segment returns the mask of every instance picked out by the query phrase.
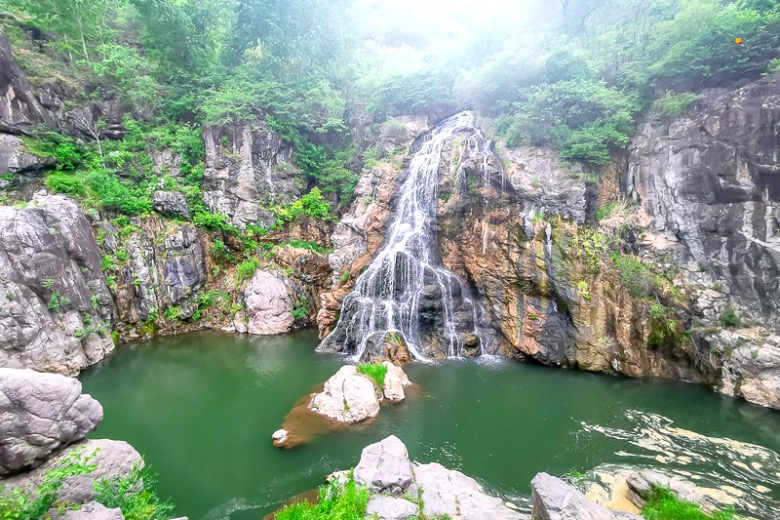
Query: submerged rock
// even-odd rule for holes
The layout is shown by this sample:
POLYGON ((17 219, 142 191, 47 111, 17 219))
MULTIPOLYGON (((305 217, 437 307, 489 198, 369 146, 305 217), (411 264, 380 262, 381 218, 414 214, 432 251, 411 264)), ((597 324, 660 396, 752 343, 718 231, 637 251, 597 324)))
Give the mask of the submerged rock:
POLYGON ((379 403, 374 385, 371 380, 358 372, 355 366, 348 365, 343 367, 325 383, 323 392, 314 395, 309 405, 309 409, 314 412, 340 422, 347 423, 356 423, 376 416, 379 412, 379 403))
POLYGON ((577 489, 561 480, 546 473, 538 473, 531 482, 533 508, 531 520, 642 520, 642 517, 632 513, 612 511, 590 500, 577 489))
POLYGON ((10 475, 39 466, 54 452, 85 437, 88 433, 95 430, 103 417, 102 405, 90 396, 81 393, 82 387, 78 380, 59 375, 39 373, 29 370, 0 368, 0 459, 0 476, 10 475))

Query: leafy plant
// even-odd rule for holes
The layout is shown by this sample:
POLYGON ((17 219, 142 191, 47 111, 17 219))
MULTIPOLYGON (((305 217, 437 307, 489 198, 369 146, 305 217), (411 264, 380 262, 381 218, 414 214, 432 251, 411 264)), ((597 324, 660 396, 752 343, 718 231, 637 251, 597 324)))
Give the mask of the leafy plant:
POLYGON ((128 475, 109 479, 99 479, 94 485, 97 496, 96 500, 109 508, 119 508, 126 520, 168 520, 174 507, 169 501, 160 499, 154 488, 157 481, 157 476, 137 466, 128 475))
POLYGON ((691 104, 703 98, 704 96, 688 92, 677 94, 668 91, 664 96, 655 101, 653 107, 668 117, 674 117, 684 114, 688 109, 691 104))
POLYGON ((734 310, 733 308, 729 307, 724 310, 719 319, 722 326, 730 328, 735 328, 740 326, 741 320, 734 310))
POLYGON ((180 319, 182 315, 180 307, 176 306, 172 306, 165 309, 164 315, 167 321, 175 321, 180 319))
POLYGON ((647 502, 642 510, 643 517, 647 520, 738 520, 732 508, 725 511, 717 511, 711 514, 704 513, 698 505, 680 500, 676 495, 666 488, 654 486, 647 498, 647 502))
POLYGON ((335 481, 319 488, 319 499, 315 505, 306 501, 287 505, 274 515, 277 520, 312 520, 317 519, 350 520, 363 520, 370 495, 368 490, 356 484, 351 473, 345 485, 335 481))
POLYGON ((351 270, 347 269, 339 276, 338 281, 339 285, 344 285, 352 279, 352 275, 351 270))
POLYGON ((236 267, 236 274, 238 282, 246 281, 253 277, 260 265, 259 259, 255 258, 250 258, 249 260, 239 263, 236 267))
POLYGON ((358 364, 356 367, 358 371, 371 379, 380 390, 384 387, 385 377, 387 373, 387 366, 381 363, 367 363, 365 364, 358 364))
POLYGON ((59 292, 54 292, 50 297, 49 301, 47 305, 49 309, 53 311, 57 311, 66 306, 71 302, 68 297, 60 294, 59 292))

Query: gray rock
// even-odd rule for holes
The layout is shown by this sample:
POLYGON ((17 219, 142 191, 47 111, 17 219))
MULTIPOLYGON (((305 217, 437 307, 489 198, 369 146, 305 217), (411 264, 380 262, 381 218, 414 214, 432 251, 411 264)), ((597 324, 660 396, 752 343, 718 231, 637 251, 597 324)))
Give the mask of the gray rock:
POLYGON ((85 437, 88 433, 95 430, 103 417, 102 406, 89 395, 82 394, 80 381, 60 375, 38 373, 31 370, 23 370, 0 368, 0 476, 11 475, 40 465, 54 452, 85 437))
POLYGON ((538 473, 531 482, 532 490, 532 501, 533 505, 532 520, 643 520, 640 516, 630 513, 612 511, 588 499, 577 489, 561 480, 546 473, 538 473))
POLYGON ((63 196, 36 196, 27 208, 0 207, 0 367, 25 368, 74 375, 81 369, 102 359, 111 352, 114 346, 110 334, 111 325, 116 315, 116 308, 106 285, 101 266, 101 253, 94 238, 90 224, 75 202, 63 196))
MULTIPOLYGON (((446 468, 437 463, 432 463, 423 465, 414 465, 415 485, 422 489, 422 497, 424 505, 424 513, 431 517, 446 515, 463 520, 480 520, 488 518, 495 520, 520 520, 528 518, 505 505, 501 499, 486 494, 481 486, 472 478, 467 476, 460 472, 446 468)), ((551 518, 545 520, 555 520, 551 518)))
POLYGON ((248 333, 258 335, 272 335, 285 333, 291 330, 295 320, 291 312, 293 305, 283 278, 268 271, 258 270, 247 285, 243 292, 246 309, 248 333))
POLYGON ((276 219, 267 208, 274 204, 288 203, 300 197, 300 191, 295 182, 298 173, 291 165, 292 147, 262 121, 222 127, 204 127, 203 134, 206 153, 203 186, 203 200, 211 211, 228 216, 239 229, 243 229, 253 223, 269 228, 276 219))
MULTIPOLYGON (((42 158, 31 154, 26 151, 20 138, 16 136, 7 134, 0 134, 0 176, 7 173, 28 172, 34 172, 46 169, 52 166, 53 162, 49 159, 42 158)), ((0 189, 4 189, 4 184, 9 181, 0 180, 0 189)))
POLYGON ((647 496, 654 486, 658 486, 667 488, 681 500, 688 502, 697 504, 705 511, 710 513, 716 510, 716 506, 706 497, 697 491, 691 484, 669 476, 654 470, 645 469, 638 472, 632 472, 626 479, 629 488, 628 499, 640 509, 645 505, 647 496))
MULTIPOLYGON (((365 420, 378 415, 380 407, 375 388, 372 382, 366 376, 359 374, 353 365, 348 365, 343 367, 325 383, 323 392, 315 395, 307 407, 314 412, 339 422, 351 424, 365 420)), ((369 472, 366 476, 371 480, 369 472)))
POLYGON ((374 496, 369 500, 366 512, 366 518, 371 519, 378 518, 378 520, 405 520, 411 518, 417 518, 419 510, 417 505, 404 499, 384 496, 374 496))
POLYGON ((184 193, 167 191, 155 191, 153 195, 153 207, 155 211, 172 216, 189 219, 189 208, 184 193))
POLYGON ((126 442, 110 440, 86 440, 69 447, 41 466, 29 472, 17 475, 0 482, 0 485, 10 488, 22 488, 39 487, 48 471, 59 467, 71 457, 78 456, 80 459, 96 466, 94 470, 84 475, 75 475, 67 478, 60 489, 57 499, 77 503, 88 503, 97 497, 94 487, 94 483, 99 480, 127 476, 135 467, 143 467, 143 460, 139 453, 126 442))
POLYGON ((403 442, 395 436, 390 436, 379 442, 368 446, 363 449, 360 460, 354 471, 354 478, 356 482, 365 485, 375 492, 386 492, 399 495, 408 489, 413 480, 412 467, 407 449, 403 442))
POLYGON ((54 520, 124 520, 124 516, 119 508, 114 508, 110 509, 103 505, 97 502, 90 502, 83 505, 77 510, 68 510, 61 514, 55 515, 51 518, 54 520))
POLYGON ((41 105, 36 97, 26 76, 14 60, 9 42, 5 35, 0 34, 0 132, 11 133, 28 133, 35 125, 42 124, 53 127, 54 122, 51 116, 41 105))

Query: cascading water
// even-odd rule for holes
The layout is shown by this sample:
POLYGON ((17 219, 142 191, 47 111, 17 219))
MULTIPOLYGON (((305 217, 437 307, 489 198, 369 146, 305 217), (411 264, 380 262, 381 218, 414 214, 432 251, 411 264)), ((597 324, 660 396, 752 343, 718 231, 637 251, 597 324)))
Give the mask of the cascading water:
POLYGON ((467 161, 482 169, 492 154, 489 143, 474 126, 474 115, 464 111, 444 121, 427 135, 422 145, 410 161, 408 177, 401 188, 400 201, 383 248, 367 269, 357 280, 354 290, 344 300, 339 321, 335 329, 320 345, 320 350, 335 350, 349 353, 359 360, 369 347, 377 345, 391 332, 402 336, 412 356, 418 359, 444 355, 449 357, 481 354, 485 349, 485 335, 481 324, 482 312, 465 285, 455 274, 443 268, 438 243, 437 226, 438 188, 443 147, 456 134, 465 138, 455 179, 455 186, 467 184, 463 166, 467 161))

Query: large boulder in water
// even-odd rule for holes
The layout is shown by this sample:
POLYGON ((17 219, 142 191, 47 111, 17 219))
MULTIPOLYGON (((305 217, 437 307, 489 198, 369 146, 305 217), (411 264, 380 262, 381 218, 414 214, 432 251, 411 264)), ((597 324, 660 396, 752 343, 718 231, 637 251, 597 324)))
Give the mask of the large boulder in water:
POLYGON ((612 511, 588 499, 577 489, 561 480, 546 473, 538 473, 531 482, 532 490, 532 501, 533 505, 532 520, 642 520, 641 517, 632 513, 612 511))
POLYGON ((102 405, 90 396, 81 393, 82 387, 78 380, 59 375, 38 373, 31 370, 0 368, 0 476, 11 475, 40 465, 54 452, 85 437, 88 433, 95 430, 103 417, 102 405))
POLYGON ((411 484, 414 478, 407 448, 397 436, 390 436, 379 442, 368 446, 363 449, 359 463, 355 468, 353 473, 355 482, 365 485, 374 492, 388 492, 399 495, 403 493, 411 484))
POLYGON ((379 403, 374 385, 370 379, 358 372, 355 366, 349 365, 343 367, 325 383, 323 392, 314 395, 309 405, 309 409, 319 414, 343 423, 356 423, 375 416, 379 413, 379 403))

